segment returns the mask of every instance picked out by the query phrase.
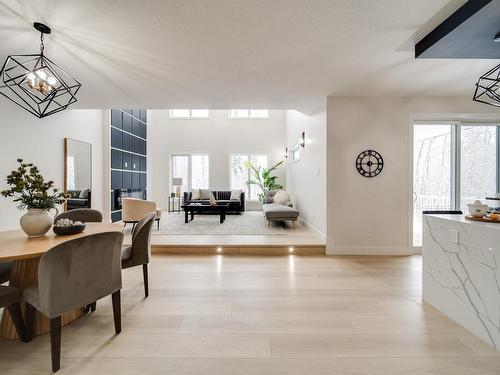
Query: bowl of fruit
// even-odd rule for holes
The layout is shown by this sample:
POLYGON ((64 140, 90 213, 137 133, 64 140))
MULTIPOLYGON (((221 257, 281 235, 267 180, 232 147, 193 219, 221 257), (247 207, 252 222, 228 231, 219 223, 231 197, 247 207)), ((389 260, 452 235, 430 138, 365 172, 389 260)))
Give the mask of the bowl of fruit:
POLYGON ((69 219, 65 218, 66 219, 61 219, 56 222, 53 227, 53 230, 56 235, 72 235, 77 234, 83 232, 86 226, 84 222, 78 221, 73 221, 69 219))

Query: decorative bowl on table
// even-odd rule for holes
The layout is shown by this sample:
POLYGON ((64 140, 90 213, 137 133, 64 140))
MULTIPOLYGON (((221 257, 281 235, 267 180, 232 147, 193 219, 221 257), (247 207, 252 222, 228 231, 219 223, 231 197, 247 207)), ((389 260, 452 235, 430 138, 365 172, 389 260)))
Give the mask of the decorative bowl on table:
POLYGON ((53 230, 56 235, 71 235, 78 234, 84 231, 86 226, 85 223, 78 221, 74 222, 69 219, 60 219, 53 225, 53 230))
POLYGON ((467 203, 467 208, 470 215, 480 218, 485 216, 486 215, 488 210, 488 206, 487 204, 483 204, 478 200, 477 199, 474 203, 468 204, 467 203))

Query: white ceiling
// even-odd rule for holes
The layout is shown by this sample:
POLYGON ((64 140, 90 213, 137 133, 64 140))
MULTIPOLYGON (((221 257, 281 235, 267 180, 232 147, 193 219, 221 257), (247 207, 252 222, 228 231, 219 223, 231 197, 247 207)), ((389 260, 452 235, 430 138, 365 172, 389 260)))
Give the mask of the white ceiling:
POLYGON ((414 60, 414 43, 460 6, 465 1, 431 0, 144 0, 50 0, 44 1, 0 0, 0 60, 4 60, 8 54, 32 53, 38 50, 39 36, 31 25, 34 20, 47 23, 54 31, 46 40, 46 55, 83 83, 76 108, 137 107, 157 108, 186 107, 235 108, 239 107, 294 108, 308 112, 312 111, 321 99, 329 95, 381 95, 458 96, 471 97, 475 82, 480 74, 497 64, 497 60, 414 60))

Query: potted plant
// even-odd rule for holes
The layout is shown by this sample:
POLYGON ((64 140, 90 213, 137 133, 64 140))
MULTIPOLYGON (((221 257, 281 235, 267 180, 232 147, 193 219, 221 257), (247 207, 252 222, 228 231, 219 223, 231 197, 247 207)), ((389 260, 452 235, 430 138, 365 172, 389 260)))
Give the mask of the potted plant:
POLYGON ((259 200, 264 202, 264 195, 265 191, 278 190, 282 189, 284 187, 276 181, 278 177, 270 174, 274 171, 281 165, 285 162, 283 160, 277 163, 271 168, 263 168, 254 166, 249 160, 244 161, 244 165, 247 169, 251 170, 253 174, 253 178, 248 180, 247 183, 249 185, 255 185, 259 187, 262 192, 258 194, 259 200))
POLYGON ((56 216, 58 211, 55 205, 65 203, 66 195, 54 187, 54 181, 45 182, 44 178, 40 173, 39 169, 32 163, 26 163, 21 159, 16 159, 19 164, 18 169, 12 171, 6 178, 9 189, 2 191, 1 195, 7 198, 14 197, 13 201, 18 203, 17 207, 21 210, 27 209, 29 211, 21 217, 20 224, 24 232, 30 237, 42 236, 52 227, 53 217, 48 213, 52 209, 56 210, 56 216))

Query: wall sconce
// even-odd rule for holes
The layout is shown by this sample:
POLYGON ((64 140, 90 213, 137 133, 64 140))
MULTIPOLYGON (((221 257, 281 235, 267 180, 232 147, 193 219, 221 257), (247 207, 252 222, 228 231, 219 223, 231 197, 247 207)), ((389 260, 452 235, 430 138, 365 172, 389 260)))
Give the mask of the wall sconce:
POLYGON ((283 155, 283 158, 286 159, 288 158, 288 149, 286 146, 285 151, 283 155))
POLYGON ((305 148, 305 132, 302 132, 301 135, 299 142, 299 145, 303 148, 305 148))

